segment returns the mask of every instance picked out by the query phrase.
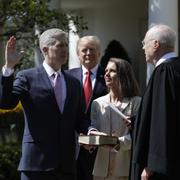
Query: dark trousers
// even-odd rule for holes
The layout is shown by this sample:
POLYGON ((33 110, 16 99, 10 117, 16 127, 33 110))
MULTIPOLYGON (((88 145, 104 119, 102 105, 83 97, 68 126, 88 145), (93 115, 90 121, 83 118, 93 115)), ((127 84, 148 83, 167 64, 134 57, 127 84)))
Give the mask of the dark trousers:
POLYGON ((79 155, 77 161, 77 180, 93 180, 93 177, 92 172, 94 167, 94 163, 97 151, 97 149, 95 150, 91 153, 82 147, 80 147, 80 150, 79 155))
POLYGON ((75 175, 76 174, 62 173, 61 173, 53 171, 51 172, 52 171, 48 172, 36 172, 24 171, 22 172, 21 173, 21 180, 76 180, 75 175))
POLYGON ((152 180, 176 180, 174 178, 170 179, 172 178, 169 178, 165 175, 154 173, 154 175, 149 179, 152 180))

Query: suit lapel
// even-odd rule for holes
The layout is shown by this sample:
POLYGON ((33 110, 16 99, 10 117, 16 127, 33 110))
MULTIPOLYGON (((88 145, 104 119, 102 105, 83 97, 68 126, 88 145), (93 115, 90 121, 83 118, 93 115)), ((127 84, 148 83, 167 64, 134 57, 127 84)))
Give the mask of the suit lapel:
POLYGON ((121 112, 125 111, 126 107, 128 106, 130 102, 129 98, 123 98, 123 100, 119 108, 121 112))
POLYGON ((105 94, 102 94, 103 90, 102 89, 104 88, 105 84, 104 77, 102 73, 102 69, 99 65, 96 76, 96 80, 92 94, 91 98, 88 109, 90 107, 93 100, 99 97, 99 94, 101 94, 101 96, 105 94))
POLYGON ((106 126, 105 128, 106 130, 106 134, 107 132, 110 136, 111 130, 111 110, 109 106, 110 98, 108 93, 105 97, 104 95, 102 106, 103 104, 104 112, 105 110, 104 117, 105 118, 103 118, 105 122, 104 122, 106 126))
POLYGON ((102 73, 102 71, 101 67, 98 67, 96 78, 96 80, 93 92, 92 97, 94 99, 93 97, 96 95, 96 92, 101 91, 102 86, 105 84, 104 77, 102 73))
POLYGON ((53 88, 49 79, 48 75, 45 70, 43 66, 41 64, 37 69, 38 74, 37 77, 38 78, 40 78, 40 82, 42 82, 42 86, 43 86, 47 88, 47 90, 49 90, 54 93, 53 88))
POLYGON ((79 71, 77 73, 77 78, 81 83, 83 87, 83 77, 82 68, 79 68, 79 71))
POLYGON ((82 76, 83 72, 82 74, 82 68, 77 68, 75 72, 74 73, 74 77, 77 78, 81 83, 83 87, 83 74, 82 76))
POLYGON ((68 111, 68 109, 71 105, 71 99, 74 95, 75 96, 73 89, 74 86, 73 86, 71 82, 73 80, 71 79, 70 79, 69 75, 65 72, 62 70, 62 72, 64 76, 66 87, 66 97, 64 107, 63 113, 66 111, 68 111))
POLYGON ((56 99, 54 92, 54 89, 53 88, 50 80, 47 73, 46 72, 43 66, 41 64, 37 69, 38 73, 37 78, 40 78, 40 81, 38 82, 41 82, 42 87, 46 88, 47 91, 49 91, 49 93, 52 99, 52 101, 55 105, 55 106, 60 113, 61 115, 61 111, 59 109, 56 99))

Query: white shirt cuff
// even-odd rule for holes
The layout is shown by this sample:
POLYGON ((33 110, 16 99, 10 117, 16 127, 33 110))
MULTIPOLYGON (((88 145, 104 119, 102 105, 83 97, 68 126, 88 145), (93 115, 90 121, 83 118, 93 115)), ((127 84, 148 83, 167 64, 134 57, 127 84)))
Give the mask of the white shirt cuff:
POLYGON ((5 68, 3 65, 2 70, 2 75, 6 77, 7 77, 11 76, 14 72, 14 69, 10 68, 5 68))

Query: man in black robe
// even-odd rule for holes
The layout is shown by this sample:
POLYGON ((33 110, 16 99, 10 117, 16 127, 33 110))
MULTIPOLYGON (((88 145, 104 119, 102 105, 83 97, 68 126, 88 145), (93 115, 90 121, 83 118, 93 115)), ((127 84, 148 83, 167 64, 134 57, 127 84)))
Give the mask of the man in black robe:
POLYGON ((134 128, 133 137, 132 156, 132 160, 130 176, 130 180, 174 180, 178 179, 180 168, 180 59, 175 55, 174 50, 176 35, 174 31, 169 27, 165 25, 156 25, 148 30, 143 41, 143 48, 145 51, 146 61, 155 65, 155 68, 141 102, 139 113, 136 119, 134 128))

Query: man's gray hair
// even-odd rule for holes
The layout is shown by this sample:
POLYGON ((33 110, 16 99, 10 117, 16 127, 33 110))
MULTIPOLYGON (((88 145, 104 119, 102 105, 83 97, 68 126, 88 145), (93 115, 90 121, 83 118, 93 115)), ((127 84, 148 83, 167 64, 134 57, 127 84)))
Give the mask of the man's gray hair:
POLYGON ((52 45, 56 42, 57 38, 57 37, 61 37, 67 39, 68 35, 67 37, 67 33, 60 29, 56 28, 51 28, 53 29, 49 29, 43 32, 40 36, 39 41, 39 45, 42 52, 44 51, 42 50, 44 46, 48 46, 52 45))
POLYGON ((77 50, 78 52, 79 45, 83 42, 94 42, 97 46, 97 50, 101 51, 100 50, 100 40, 97 36, 87 35, 88 36, 84 36, 79 39, 77 43, 77 50))
POLYGON ((168 26, 167 25, 159 24, 157 25, 155 25, 150 28, 148 32, 149 36, 154 39, 159 41, 163 46, 169 48, 173 48, 174 50, 176 38, 176 34, 174 30, 168 26))

